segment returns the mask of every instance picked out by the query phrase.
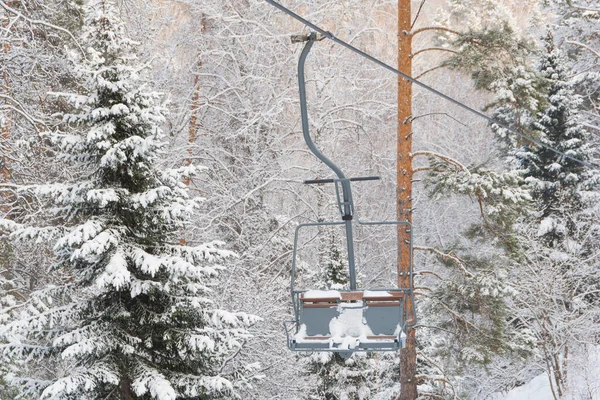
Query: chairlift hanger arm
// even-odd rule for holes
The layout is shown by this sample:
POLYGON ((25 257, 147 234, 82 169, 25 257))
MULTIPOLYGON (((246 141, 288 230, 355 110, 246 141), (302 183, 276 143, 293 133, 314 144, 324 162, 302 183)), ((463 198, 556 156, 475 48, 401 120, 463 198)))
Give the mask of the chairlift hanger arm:
POLYGON ((292 40, 305 40, 306 42, 301 54, 298 65, 298 77, 302 126, 303 136, 307 145, 313 154, 333 171, 337 175, 338 179, 334 180, 341 217, 345 224, 346 239, 348 255, 348 261, 350 288, 354 290, 357 288, 356 278, 352 223, 354 208, 352 203, 351 184, 339 167, 329 159, 317 148, 310 135, 307 106, 305 75, 305 65, 306 59, 315 41, 321 40, 317 33, 313 32, 306 36, 294 36, 292 40), (338 182, 341 187, 341 197, 338 186, 338 182))
POLYGON ((305 76, 305 67, 306 59, 315 41, 318 40, 316 33, 312 33, 306 36, 296 35, 292 36, 292 42, 306 42, 300 57, 298 67, 298 79, 300 99, 301 119, 303 135, 306 143, 309 148, 314 155, 331 169, 332 169, 339 179, 344 179, 345 176, 341 169, 322 153, 317 147, 310 135, 309 130, 305 76))
MULTIPOLYGON (((333 179, 317 179, 313 180, 306 180, 302 182, 305 184, 320 184, 333 183, 337 180, 333 179)), ((379 180, 382 178, 378 176, 369 176, 367 177, 359 177, 349 178, 349 181, 353 182, 356 181, 368 181, 379 180)))

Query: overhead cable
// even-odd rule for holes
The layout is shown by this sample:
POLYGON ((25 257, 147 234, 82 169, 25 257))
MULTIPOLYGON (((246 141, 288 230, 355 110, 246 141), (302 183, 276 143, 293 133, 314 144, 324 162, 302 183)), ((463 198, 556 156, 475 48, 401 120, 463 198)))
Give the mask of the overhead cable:
POLYGON ((422 82, 402 72, 365 52, 338 38, 331 33, 321 28, 273 0, 264 0, 268 3, 315 31, 336 43, 361 56, 397 75, 430 92, 460 107, 465 110, 482 118, 489 122, 505 129, 511 133, 539 146, 551 151, 558 155, 570 160, 594 169, 600 169, 599 165, 571 156, 542 142, 511 128, 505 124, 445 94, 422 82))

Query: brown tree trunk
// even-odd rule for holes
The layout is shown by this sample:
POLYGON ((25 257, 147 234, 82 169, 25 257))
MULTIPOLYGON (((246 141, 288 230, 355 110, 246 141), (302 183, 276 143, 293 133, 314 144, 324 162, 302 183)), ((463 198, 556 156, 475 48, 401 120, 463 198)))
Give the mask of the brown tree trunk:
MULTIPOLYGON (((10 112, 6 110, 5 118, 0 129, 0 136, 2 141, 7 143, 10 138, 10 129, 11 119, 10 112)), ((0 182, 5 183, 10 180, 10 176, 9 161, 8 157, 2 157, 0 164, 0 182)), ((5 71, 2 77, 1 92, 6 95, 10 95, 10 86, 11 88, 10 77, 7 70, 5 71)), ((10 42, 7 39, 2 46, 2 52, 6 55, 10 52, 11 48, 10 42)), ((7 1, 7 6, 12 7, 13 3, 12 1, 7 1)), ((8 151, 8 149, 4 149, 4 151, 8 151)))
MULTIPOLYGON (((198 111, 200 107, 199 99, 200 95, 199 80, 200 72, 202 65, 201 54, 198 54, 197 65, 197 71, 194 76, 193 85, 193 91, 191 101, 191 114, 188 135, 188 154, 189 156, 186 160, 185 165, 188 166, 192 164, 193 151, 195 142, 197 137, 198 127, 198 111)), ((201 16, 200 33, 204 32, 205 24, 204 16, 201 16)), ((184 184, 189 187, 191 183, 191 178, 189 177, 184 178, 184 184)), ((183 236, 179 241, 180 245, 184 246, 188 243, 183 236)), ((185 235, 185 232, 181 233, 185 235)))
MULTIPOLYGON (((0 153, 9 153, 8 143, 10 138, 10 131, 12 119, 10 111, 6 110, 3 121, 1 122, 0 129, 0 153)), ((7 183, 11 181, 10 161, 8 155, 4 156, 0 156, 0 183, 7 183)), ((10 77, 8 71, 4 71, 2 78, 2 81, 0 89, 3 94, 10 96, 11 84, 10 77)), ((1 201, 0 210, 6 219, 11 217, 8 214, 9 210, 8 203, 8 195, 0 189, 0 203, 1 201)), ((2 52, 6 55, 11 51, 11 45, 8 39, 2 44, 2 52)), ((5 4, 9 7, 13 7, 13 1, 8 0, 5 4)), ((5 27, 8 25, 8 21, 5 25, 5 27)))
MULTIPOLYGON (((192 94, 191 103, 191 114, 188 133, 188 154, 189 156, 186 160, 185 165, 187 166, 191 165, 192 161, 193 151, 193 147, 196 140, 198 125, 199 93, 199 89, 198 85, 199 81, 199 72, 194 76, 193 87, 194 89, 192 94)), ((184 178, 184 182, 188 187, 192 180, 188 177, 184 178)), ((199 71, 202 64, 199 59, 197 63, 199 71)))
POLYGON ((125 377, 120 381, 119 386, 119 398, 122 400, 135 400, 135 397, 133 391, 131 387, 131 383, 130 379, 125 377))
MULTIPOLYGON (((398 77, 398 125, 397 148, 397 212, 398 220, 412 222, 412 179, 413 175, 411 154, 412 148, 412 84, 404 78, 398 77)), ((398 400, 413 400, 417 398, 416 366, 416 341, 414 329, 408 329, 406 347, 400 351, 400 379, 401 389, 398 400)), ((412 49, 411 22, 411 0, 399 0, 398 5, 398 70, 412 77, 412 64, 411 53, 412 49)), ((407 228, 400 226, 398 233, 398 286, 406 289, 411 283, 409 274, 410 268, 410 249, 408 245, 410 241, 410 234, 407 228)), ((414 306, 410 300, 407 305, 407 318, 412 319, 414 306)))
MULTIPOLYGON (((196 65, 197 69, 193 82, 193 91, 191 101, 191 113, 188 134, 188 152, 189 158, 186 159, 186 167, 192 164, 193 148, 197 137, 198 127, 198 113, 200 106, 199 100, 200 96, 199 78, 202 65, 201 54, 198 52, 196 65)), ((200 34, 202 34, 206 27, 204 16, 202 16, 200 23, 200 34)), ((191 182, 191 178, 185 178, 184 182, 188 187, 191 182)))

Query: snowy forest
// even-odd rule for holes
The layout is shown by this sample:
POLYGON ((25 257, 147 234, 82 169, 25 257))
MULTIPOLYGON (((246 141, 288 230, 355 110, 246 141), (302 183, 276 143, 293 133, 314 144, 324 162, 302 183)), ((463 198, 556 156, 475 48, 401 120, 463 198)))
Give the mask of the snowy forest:
POLYGON ((0 0, 0 400, 139 400, 216 399, 295 400, 410 400, 419 399, 560 400, 600 400, 600 17, 600 0, 275 0, 346 43, 395 68, 410 61, 408 75, 457 101, 452 102, 414 83, 406 95, 408 81, 330 39, 315 41, 306 63, 307 122, 314 143, 350 177, 380 176, 379 180, 352 183, 354 212, 361 221, 412 221, 409 231, 396 225, 356 226, 353 276, 343 226, 313 224, 340 220, 339 183, 306 185, 305 180, 336 178, 333 172, 310 152, 303 137, 297 66, 305 44, 290 40, 292 35, 310 35, 311 29, 265 0, 0 0), (407 348, 395 351, 291 351, 288 322, 298 310, 289 284, 321 294, 349 292, 355 279, 367 305, 368 290, 409 284, 398 260, 410 250, 412 263, 410 308, 399 320, 409 322, 407 348), (399 183, 401 169, 412 190, 403 204, 399 183), (293 243, 299 224, 309 224, 293 243), (401 156, 400 144, 412 146, 401 156), (402 7, 410 18, 398 18, 402 7))

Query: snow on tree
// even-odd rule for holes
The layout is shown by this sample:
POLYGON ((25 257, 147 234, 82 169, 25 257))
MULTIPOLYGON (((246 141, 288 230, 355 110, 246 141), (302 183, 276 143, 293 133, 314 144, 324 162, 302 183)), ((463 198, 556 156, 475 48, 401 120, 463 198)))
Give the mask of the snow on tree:
MULTIPOLYGON (((419 394, 444 397, 461 396, 473 390, 480 383, 464 379, 465 374, 477 373, 502 363, 511 367, 523 362, 534 348, 533 336, 528 330, 514 324, 511 306, 518 293, 512 279, 513 264, 507 254, 518 249, 518 238, 513 229, 514 222, 531 206, 531 195, 521 187, 523 179, 518 171, 504 171, 492 148, 479 160, 473 160, 474 148, 465 149, 464 140, 460 139, 459 145, 452 157, 438 151, 416 151, 416 155, 426 155, 430 165, 419 169, 427 172, 424 182, 432 206, 447 199, 458 199, 463 209, 460 215, 450 219, 456 233, 453 237, 425 238, 432 244, 415 246, 416 251, 426 256, 418 263, 427 267, 417 271, 417 284, 421 300, 420 321, 422 338, 418 355, 420 376, 419 394), (472 207, 465 210, 465 205, 471 203, 472 207)), ((437 41, 453 55, 445 58, 439 65, 470 74, 476 90, 496 90, 508 97, 515 92, 519 101, 530 89, 522 78, 531 72, 530 55, 534 45, 525 33, 517 29, 517 21, 510 9, 516 2, 472 1, 457 0, 450 2, 449 11, 440 13, 437 22, 443 24, 437 41), (500 82, 507 83, 502 87, 492 88, 500 82)), ((487 128, 458 113, 454 116, 461 121, 460 136, 472 129, 478 137, 486 137, 487 128)), ((464 99, 464 85, 456 96, 473 107, 473 101, 464 99)), ((438 134, 445 136, 445 129, 438 134)), ((444 106, 441 111, 450 112, 444 106)))
POLYGON ((317 375, 317 386, 312 392, 305 395, 306 400, 335 400, 339 399, 352 400, 364 400, 371 399, 376 393, 374 389, 377 379, 377 364, 373 355, 361 353, 355 353, 345 358, 336 353, 328 352, 310 353, 304 361, 308 364, 307 373, 317 375))
MULTIPOLYGON (((600 253, 598 241, 600 231, 597 223, 600 182, 600 171, 543 147, 524 144, 514 150, 513 161, 524 177, 525 184, 535 203, 534 212, 526 216, 517 226, 522 245, 520 259, 524 266, 525 278, 518 284, 521 295, 515 300, 520 322, 535 333, 541 357, 551 382, 551 388, 556 396, 563 396, 568 388, 569 352, 576 352, 587 343, 594 344, 599 330, 594 317, 599 312, 597 292, 600 288, 600 276, 597 258, 600 253)), ((573 158, 586 162, 593 161, 593 148, 590 135, 580 122, 579 115, 583 100, 575 91, 576 83, 569 79, 569 72, 566 61, 555 45, 553 36, 549 34, 546 40, 546 53, 541 59, 539 68, 541 76, 547 81, 546 101, 542 109, 531 122, 530 130, 536 133, 539 141, 573 158)))
POLYGON ((259 319, 251 315, 220 309, 212 298, 211 285, 231 254, 218 242, 189 246, 177 245, 177 236, 184 229, 201 200, 191 197, 182 179, 198 169, 192 166, 174 169, 160 168, 158 161, 166 145, 160 127, 164 120, 164 109, 156 104, 159 95, 148 90, 141 77, 145 67, 136 61, 134 50, 136 43, 126 37, 115 6, 109 1, 97 1, 86 6, 86 27, 82 40, 86 44, 87 54, 76 66, 85 94, 64 94, 74 107, 74 112, 63 114, 63 128, 47 135, 60 153, 60 159, 71 171, 71 181, 25 186, 18 189, 48 198, 46 216, 49 226, 16 226, 11 236, 14 240, 56 239, 54 247, 56 258, 51 273, 65 278, 60 285, 49 286, 32 294, 19 318, 2 327, 1 334, 9 343, 1 346, 4 355, 33 363, 39 360, 53 360, 64 367, 59 375, 33 376, 12 376, 10 381, 23 387, 22 398, 67 399, 143 398, 161 400, 193 398, 233 398, 237 386, 246 384, 255 366, 237 368, 227 377, 222 372, 248 335, 247 328, 259 319))
MULTIPOLYGON (((450 251, 438 254, 450 263, 465 267, 476 276, 484 276, 477 269, 487 264, 495 274, 501 271, 503 285, 510 289, 501 304, 493 306, 492 321, 509 328, 507 332, 519 332, 522 340, 512 334, 498 341, 523 357, 531 345, 535 345, 547 372, 557 396, 565 395, 567 380, 568 351, 577 351, 571 338, 577 338, 578 343, 590 343, 597 330, 591 322, 596 311, 594 295, 598 283, 595 258, 597 253, 597 227, 593 221, 597 218, 598 174, 596 170, 515 136, 499 126, 494 126, 495 133, 508 162, 505 166, 492 164, 492 168, 472 167, 437 157, 430 158, 431 172, 427 180, 434 195, 451 192, 473 196, 478 199, 484 223, 466 233, 478 242, 478 256, 458 256, 450 251)), ((498 32, 486 31, 471 35, 475 40, 458 39, 463 48, 451 59, 456 67, 481 73, 472 74, 478 88, 494 91, 495 118, 561 152, 585 162, 593 160, 589 133, 585 131, 578 115, 584 100, 576 91, 578 80, 568 80, 569 71, 565 60, 555 47, 551 35, 546 39, 547 47, 536 70, 531 60, 536 54, 520 44, 506 26, 498 32), (510 49, 514 57, 503 63, 503 50, 492 54, 487 49, 487 41, 499 49, 510 49), (485 61, 488 56, 502 62, 498 65, 485 61)), ((492 368, 503 367, 535 373, 524 358, 502 352, 493 362, 492 368)), ((478 357, 486 353, 477 350, 477 340, 470 340, 468 347, 476 351, 470 354, 478 357)), ((521 378, 507 375, 505 384, 517 385, 521 378)), ((463 273, 468 279, 457 287, 468 288, 474 279, 463 273)), ((461 298, 474 299, 479 298, 466 291, 461 298)), ((444 354, 449 346, 437 346, 444 354)), ((435 308, 429 309, 428 317, 434 314, 435 308)), ((502 293, 501 286, 491 291, 502 293)), ((467 311, 473 306, 466 300, 467 311)))
POLYGON ((481 217, 441 248, 418 246, 414 248, 429 253, 426 263, 432 266, 421 272, 420 286, 424 286, 422 306, 420 310, 420 323, 424 337, 419 357, 422 374, 431 378, 420 380, 420 393, 455 396, 470 386, 461 379, 465 368, 473 370, 491 365, 501 358, 524 359, 533 349, 532 335, 527 330, 517 329, 510 323, 511 315, 510 305, 517 293, 510 279, 510 264, 506 253, 515 250, 518 240, 513 231, 513 223, 529 205, 531 201, 529 194, 518 185, 523 181, 516 171, 501 172, 493 165, 464 165, 446 157, 433 154, 430 158, 430 170, 425 181, 431 197, 437 201, 452 195, 469 196, 476 205, 481 217), (435 268, 435 264, 441 264, 443 268, 435 268))
MULTIPOLYGON (((55 161, 54 154, 41 134, 52 123, 48 111, 61 106, 61 101, 48 96, 49 90, 66 90, 74 83, 72 71, 66 56, 66 45, 75 45, 73 34, 80 28, 78 4, 52 0, 43 3, 20 1, 9 1, 1 3, 0 20, 0 41, 2 45, 0 51, 0 219, 0 275, 0 326, 13 318, 17 318, 21 308, 26 305, 31 292, 53 281, 43 266, 48 262, 51 246, 44 242, 15 245, 6 237, 17 223, 39 221, 39 199, 34 195, 18 192, 17 184, 46 182, 67 175, 62 167, 55 161)), ((13 388, 8 387, 5 378, 9 371, 23 371, 27 368, 52 370, 53 366, 45 363, 27 366, 13 363, 11 359, 0 356, 0 398, 13 398, 17 395, 13 388)))
POLYGON ((549 4, 549 11, 557 16, 554 31, 557 43, 563 43, 564 52, 567 56, 565 60, 574 78, 573 83, 584 102, 582 106, 581 121, 587 129, 594 133, 600 132, 600 39, 597 33, 597 27, 600 20, 600 9, 596 0, 581 0, 576 2, 552 0, 549 4))

